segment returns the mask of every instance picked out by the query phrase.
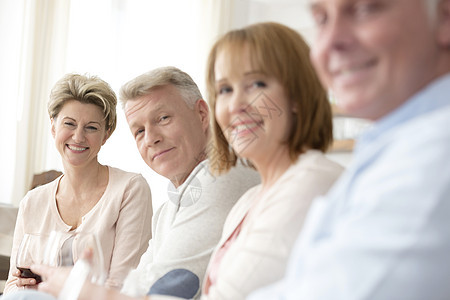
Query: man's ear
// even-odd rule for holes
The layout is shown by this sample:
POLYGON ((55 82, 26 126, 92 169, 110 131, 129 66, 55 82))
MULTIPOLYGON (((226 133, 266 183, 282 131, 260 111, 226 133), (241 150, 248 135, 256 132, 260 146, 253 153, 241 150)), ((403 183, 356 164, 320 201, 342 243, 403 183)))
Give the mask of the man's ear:
POLYGON ((207 104, 203 99, 199 99, 195 104, 195 108, 196 110, 199 114, 200 120, 202 124, 202 129, 203 127, 204 132, 208 132, 207 131, 209 127, 209 120, 210 122, 209 115, 209 108, 207 104))
POLYGON ((55 129, 55 124, 56 120, 54 118, 50 118, 51 122, 51 133, 53 137, 54 139, 55 137, 56 132, 55 129))
POLYGON ((448 49, 450 49, 450 0, 441 0, 438 6, 438 43, 442 46, 448 49))

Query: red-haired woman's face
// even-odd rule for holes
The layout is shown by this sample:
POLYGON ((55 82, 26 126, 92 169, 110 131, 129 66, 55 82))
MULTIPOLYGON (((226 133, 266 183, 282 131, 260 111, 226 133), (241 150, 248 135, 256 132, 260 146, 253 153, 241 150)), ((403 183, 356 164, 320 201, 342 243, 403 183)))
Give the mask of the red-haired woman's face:
POLYGON ((241 157, 251 160, 255 165, 269 163, 272 158, 280 154, 285 155, 288 151, 288 146, 286 142, 291 127, 292 111, 283 87, 278 80, 265 74, 259 69, 252 66, 250 58, 251 54, 248 48, 244 48, 239 65, 231 63, 230 55, 227 50, 219 51, 215 64, 215 90, 216 96, 215 115, 217 121, 229 143, 237 154, 241 157))

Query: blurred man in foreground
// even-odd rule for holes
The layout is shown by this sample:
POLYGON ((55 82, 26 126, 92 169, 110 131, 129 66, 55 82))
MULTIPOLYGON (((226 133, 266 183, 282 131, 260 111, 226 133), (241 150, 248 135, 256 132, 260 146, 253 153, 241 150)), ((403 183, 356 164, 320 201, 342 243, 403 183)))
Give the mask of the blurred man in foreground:
POLYGON ((249 299, 306 299, 310 300, 333 299, 449 299, 450 295, 450 82, 450 0, 310 0, 311 10, 318 28, 317 38, 312 48, 311 57, 323 83, 334 92, 340 107, 349 115, 375 120, 374 126, 358 140, 351 165, 327 196, 316 200, 311 209, 290 261, 290 267, 283 281, 254 293, 249 299))

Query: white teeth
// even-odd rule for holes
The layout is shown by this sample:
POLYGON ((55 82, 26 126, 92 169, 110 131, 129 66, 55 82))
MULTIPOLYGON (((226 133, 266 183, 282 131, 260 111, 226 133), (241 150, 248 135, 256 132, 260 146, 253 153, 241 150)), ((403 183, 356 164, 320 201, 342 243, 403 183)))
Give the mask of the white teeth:
POLYGON ((237 134, 242 131, 255 129, 256 127, 257 129, 258 125, 259 124, 253 123, 249 124, 243 124, 237 125, 233 128, 233 132, 236 134, 237 134))
POLYGON ((343 76, 350 75, 354 72, 359 70, 360 69, 362 68, 347 68, 349 69, 344 69, 339 72, 338 74, 343 76))
POLYGON ((356 65, 355 65, 351 67, 345 68, 337 72, 341 75, 348 75, 354 72, 356 72, 361 70, 369 66, 370 66, 371 62, 369 60, 369 62, 356 65))
POLYGON ((88 148, 85 148, 73 146, 68 145, 68 148, 75 151, 83 151, 87 149, 88 148))

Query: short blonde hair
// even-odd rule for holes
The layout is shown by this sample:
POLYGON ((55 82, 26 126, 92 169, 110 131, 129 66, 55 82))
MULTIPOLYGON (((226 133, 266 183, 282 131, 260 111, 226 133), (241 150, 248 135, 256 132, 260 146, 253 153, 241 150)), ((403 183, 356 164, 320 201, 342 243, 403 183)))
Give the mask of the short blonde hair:
MULTIPOLYGON (((216 102, 215 77, 215 64, 218 53, 224 50, 228 52, 229 65, 235 66, 239 64, 245 47, 249 48, 252 65, 268 76, 274 77, 280 82, 284 89, 288 99, 297 110, 293 117, 293 124, 287 141, 290 157, 293 162, 307 149, 317 149, 325 152, 332 142, 332 115, 327 93, 321 84, 309 58, 309 47, 298 33, 286 26, 276 23, 269 22, 252 25, 241 29, 228 32, 215 43, 209 55, 206 76, 207 95, 212 111, 215 111, 216 102)), ((213 113, 212 115, 213 146, 209 148, 210 160, 215 172, 220 173, 227 171, 236 164, 238 158, 235 152, 229 145, 213 113)))
POLYGON ((83 75, 77 74, 67 74, 54 84, 50 94, 50 99, 47 107, 50 118, 56 118, 67 101, 73 100, 88 104, 94 104, 102 109, 104 116, 106 130, 107 130, 110 136, 116 128, 117 118, 116 109, 117 103, 117 99, 116 95, 108 83, 96 76, 83 75))

